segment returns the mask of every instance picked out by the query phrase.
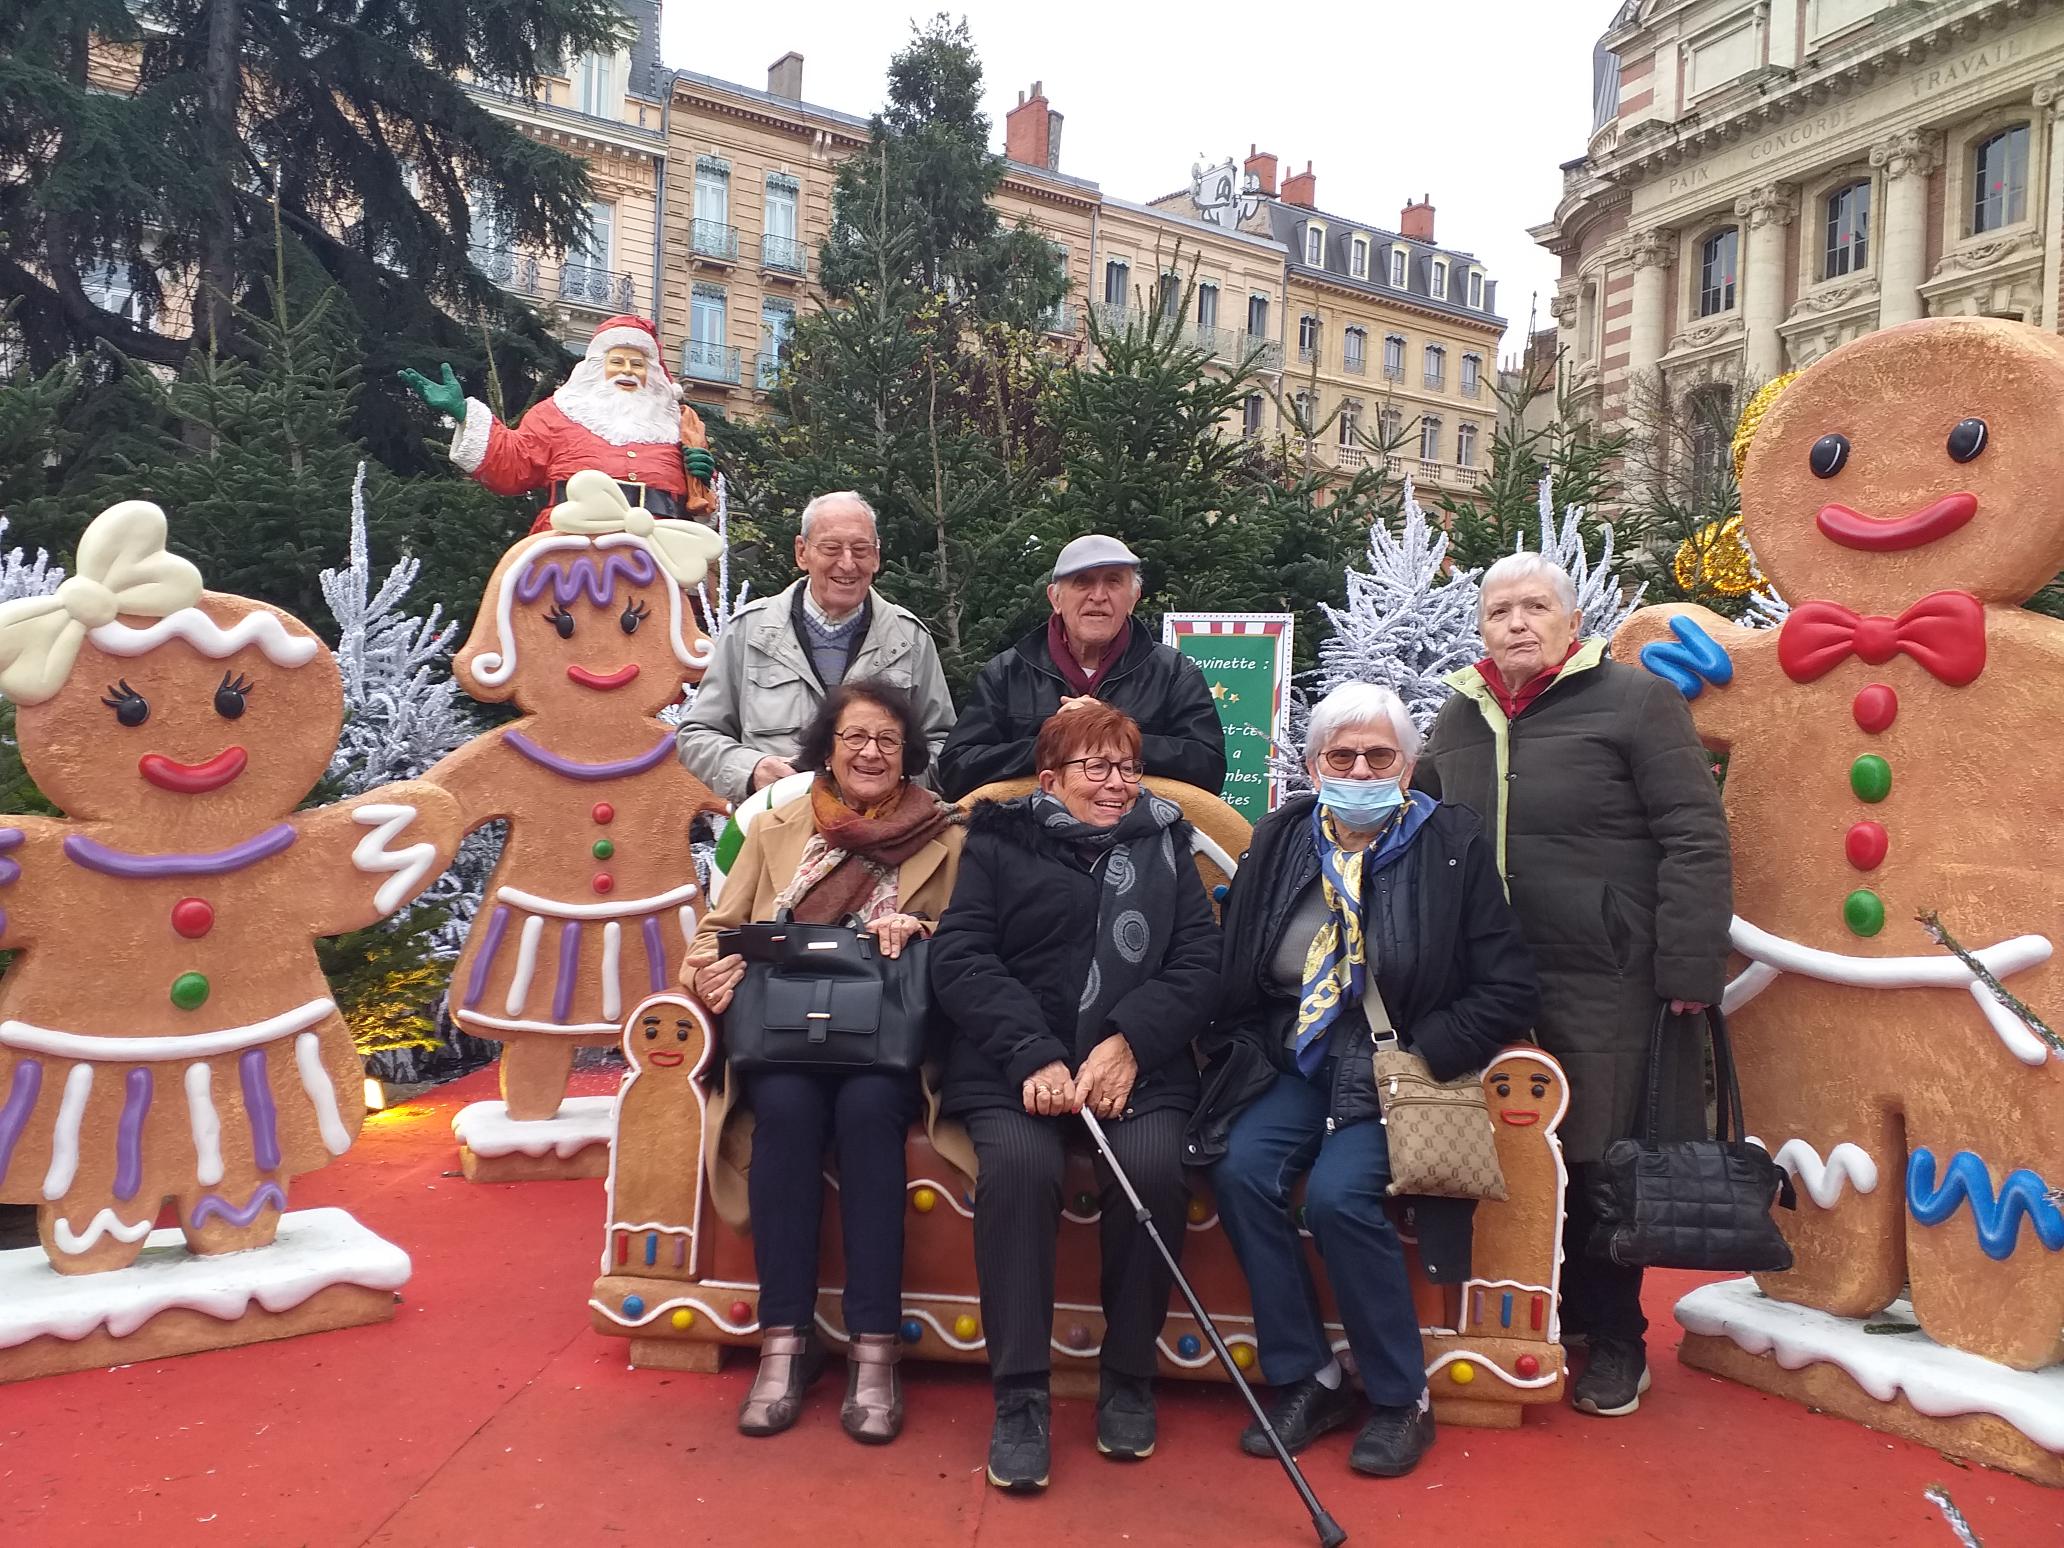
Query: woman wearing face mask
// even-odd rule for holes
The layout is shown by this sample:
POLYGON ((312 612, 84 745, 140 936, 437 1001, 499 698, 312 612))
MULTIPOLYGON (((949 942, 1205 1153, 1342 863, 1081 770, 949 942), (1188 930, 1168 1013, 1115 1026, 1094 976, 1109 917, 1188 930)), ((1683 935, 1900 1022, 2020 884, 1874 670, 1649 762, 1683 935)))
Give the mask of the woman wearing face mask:
MULTIPOLYGON (((1315 708, 1306 741, 1306 765, 1319 793, 1290 799, 1258 825, 1226 902, 1219 1019, 1202 1044, 1209 1063, 1184 1160, 1210 1169, 1218 1210, 1252 1291, 1262 1377, 1273 1387, 1271 1422, 1293 1451, 1359 1416, 1363 1408, 1329 1343, 1289 1197, 1296 1179, 1305 1175, 1304 1220, 1324 1260, 1370 1412, 1350 1452, 1350 1467, 1383 1478, 1410 1472, 1434 1439, 1419 1331, 1398 1234, 1383 1208, 1390 1175, 1363 996, 1372 976, 1401 1044, 1421 1054, 1440 1080, 1481 1068, 1500 1047, 1528 1034, 1539 997, 1533 965, 1476 816, 1408 789, 1421 738, 1400 700, 1388 688, 1349 682, 1315 708)), ((1423 1201, 1419 1211, 1421 1255, 1431 1276, 1466 1262, 1467 1203, 1423 1201)), ((1240 1444, 1252 1456, 1272 1455, 1259 1426, 1250 1425, 1240 1444)))

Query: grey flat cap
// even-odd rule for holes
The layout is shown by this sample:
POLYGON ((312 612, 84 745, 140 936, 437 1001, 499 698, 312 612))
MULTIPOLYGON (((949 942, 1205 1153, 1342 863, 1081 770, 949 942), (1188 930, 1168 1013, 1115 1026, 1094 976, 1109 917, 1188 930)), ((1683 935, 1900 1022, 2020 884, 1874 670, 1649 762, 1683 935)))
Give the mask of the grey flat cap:
POLYGON ((1121 542, 1112 536, 1092 533, 1079 537, 1066 544, 1058 556, 1053 569, 1053 579, 1058 580, 1072 574, 1091 569, 1117 565, 1138 568, 1142 561, 1121 542))

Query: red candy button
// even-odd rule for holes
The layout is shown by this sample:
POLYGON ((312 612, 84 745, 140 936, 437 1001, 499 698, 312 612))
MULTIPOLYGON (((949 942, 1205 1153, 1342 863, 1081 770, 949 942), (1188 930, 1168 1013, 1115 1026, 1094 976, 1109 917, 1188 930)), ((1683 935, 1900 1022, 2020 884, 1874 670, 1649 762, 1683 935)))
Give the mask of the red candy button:
POLYGON ((211 904, 202 899, 189 897, 176 902, 171 911, 171 923, 176 933, 185 938, 195 939, 205 936, 211 931, 214 921, 214 911, 211 904))
POLYGON ((1522 1354, 1515 1361, 1515 1370, 1522 1379, 1532 1379, 1539 1374, 1540 1363, 1537 1357, 1531 1354, 1522 1354))
POLYGON ((1860 821, 1849 828, 1845 837, 1845 851, 1850 862, 1855 868, 1866 871, 1874 869, 1882 863, 1888 853, 1889 837, 1884 826, 1874 821, 1860 821))
POLYGON ((595 874, 592 883, 593 890, 599 894, 608 894, 614 889, 614 878, 607 872, 595 874))
POLYGON ((1897 715, 1898 703, 1895 691, 1888 684, 1874 683, 1866 686, 1858 692, 1853 702, 1853 714, 1858 725, 1867 733, 1878 734, 1890 727, 1897 715))
POLYGON ((732 1302, 730 1310, 733 1322, 743 1324, 752 1320, 753 1310, 750 1304, 741 1300, 732 1302))
POLYGON ((613 821, 615 814, 613 806, 607 802, 598 802, 593 806, 591 814, 593 821, 602 825, 606 825, 613 821))

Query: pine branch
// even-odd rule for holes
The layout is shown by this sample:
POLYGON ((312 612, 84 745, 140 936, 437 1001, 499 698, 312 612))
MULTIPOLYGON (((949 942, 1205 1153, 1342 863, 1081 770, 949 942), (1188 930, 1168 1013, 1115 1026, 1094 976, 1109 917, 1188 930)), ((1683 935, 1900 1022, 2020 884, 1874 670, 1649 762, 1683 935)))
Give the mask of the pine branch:
POLYGON ((1998 1001, 2047 1043, 2058 1055, 2064 1055, 2064 1040, 2038 1016, 2036 1012, 2004 987, 1998 978, 1951 934, 1936 912, 1931 910, 1916 916, 1917 921, 1935 942, 1959 959, 1998 1001))

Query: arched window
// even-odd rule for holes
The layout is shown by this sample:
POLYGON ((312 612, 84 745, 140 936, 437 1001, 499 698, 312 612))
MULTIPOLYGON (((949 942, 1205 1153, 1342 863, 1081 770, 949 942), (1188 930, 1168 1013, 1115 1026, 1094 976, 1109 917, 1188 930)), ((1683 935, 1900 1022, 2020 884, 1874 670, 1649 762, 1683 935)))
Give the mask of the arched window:
POLYGON ((1868 235, 1871 183, 1866 179, 1849 184, 1830 193, 1824 201, 1825 233, 1822 278, 1829 279, 1862 271, 1868 263, 1868 235))
POLYGON ((1700 316, 1712 316, 1729 310, 1734 306, 1738 245, 1738 230, 1730 226, 1706 237, 1700 248, 1699 288, 1697 311, 1700 316))
POLYGON ((1972 209, 1971 232, 1975 235, 2021 222, 2026 215, 2029 150, 2029 125, 2019 124, 2003 129, 1976 145, 1972 154, 1972 209))

